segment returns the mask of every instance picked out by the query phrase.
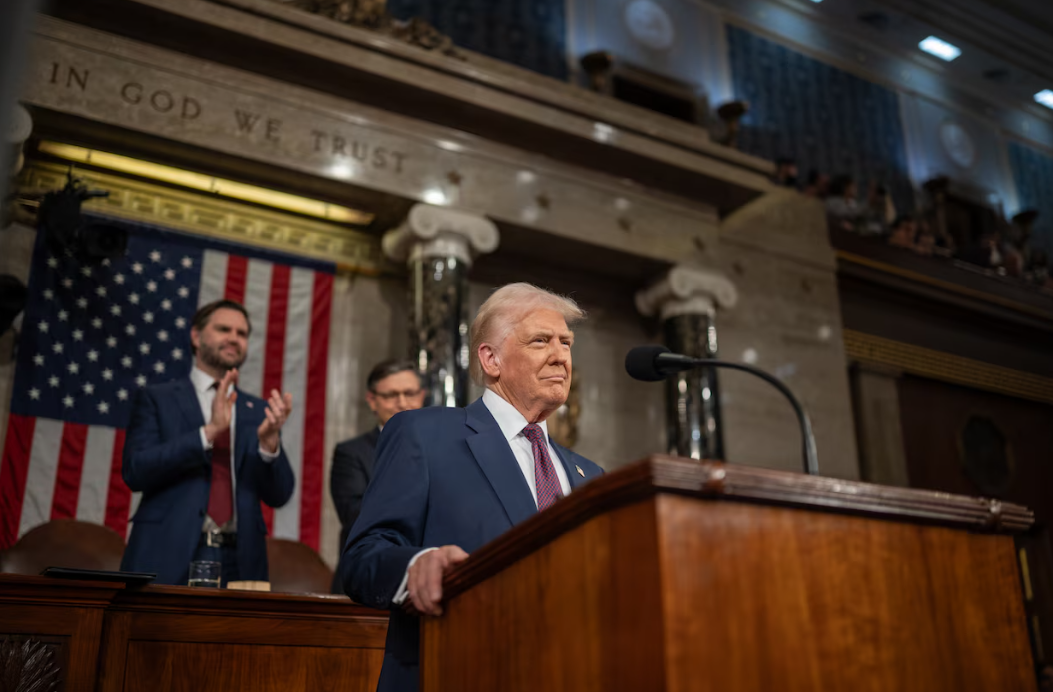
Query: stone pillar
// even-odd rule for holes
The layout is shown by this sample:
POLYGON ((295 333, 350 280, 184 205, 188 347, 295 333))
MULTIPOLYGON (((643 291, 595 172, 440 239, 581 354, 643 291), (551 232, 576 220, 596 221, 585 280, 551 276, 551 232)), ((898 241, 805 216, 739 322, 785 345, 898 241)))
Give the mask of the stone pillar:
MULTIPOLYGON (((729 280, 714 271, 678 265, 652 286, 636 294, 636 306, 644 316, 657 316, 661 321, 666 346, 674 352, 697 358, 716 358, 718 354, 717 333, 715 321, 717 308, 732 308, 737 301, 737 291, 729 280)), ((699 368, 666 380, 668 447, 670 453, 697 459, 724 459, 718 379, 715 368, 699 368)))
POLYGON ((412 359, 416 361, 426 389, 425 406, 466 406, 468 393, 469 342, 467 308, 467 273, 475 256, 494 251, 499 244, 499 234, 495 225, 485 217, 458 210, 416 203, 403 224, 384 235, 382 245, 386 255, 397 261, 406 262, 409 271, 410 349, 412 359))

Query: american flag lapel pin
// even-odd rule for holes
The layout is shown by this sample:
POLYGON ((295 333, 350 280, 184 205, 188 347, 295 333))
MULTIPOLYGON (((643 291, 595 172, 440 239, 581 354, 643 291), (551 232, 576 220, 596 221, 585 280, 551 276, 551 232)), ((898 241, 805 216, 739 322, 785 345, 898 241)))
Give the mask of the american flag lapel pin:
POLYGON ((583 471, 580 466, 576 465, 575 467, 580 476, 585 477, 585 475, 583 471))
POLYGON ((247 408, 254 408, 254 403, 251 401, 247 401, 246 404, 247 408))

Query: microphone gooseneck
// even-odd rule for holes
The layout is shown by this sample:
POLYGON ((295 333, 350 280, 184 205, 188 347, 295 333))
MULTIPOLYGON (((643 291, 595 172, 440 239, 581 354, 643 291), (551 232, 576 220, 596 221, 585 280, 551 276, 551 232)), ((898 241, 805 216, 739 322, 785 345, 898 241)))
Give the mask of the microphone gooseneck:
POLYGON ((810 475, 818 475, 819 471, 816 448, 810 420, 805 410, 792 392, 782 381, 763 370, 746 364, 710 359, 693 358, 685 355, 670 352, 666 347, 658 345, 647 345, 633 348, 626 354, 625 365, 627 373, 635 379, 650 382, 662 380, 676 373, 700 367, 713 367, 737 370, 751 374, 767 382, 783 394, 791 404, 797 416, 802 438, 803 455, 805 472, 810 475))

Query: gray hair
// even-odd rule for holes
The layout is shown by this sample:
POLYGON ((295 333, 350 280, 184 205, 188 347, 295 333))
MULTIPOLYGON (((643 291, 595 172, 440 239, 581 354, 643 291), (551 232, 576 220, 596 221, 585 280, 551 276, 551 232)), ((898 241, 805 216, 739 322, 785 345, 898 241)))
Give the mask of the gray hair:
POLYGON ((479 309, 472 323, 470 333, 470 374, 473 381, 480 386, 485 386, 485 378, 478 354, 480 344, 489 343, 497 348, 512 330, 515 324, 528 314, 539 309, 550 309, 560 313, 568 325, 583 320, 586 314, 572 299, 546 290, 528 283, 521 282, 509 284, 495 290, 479 309))

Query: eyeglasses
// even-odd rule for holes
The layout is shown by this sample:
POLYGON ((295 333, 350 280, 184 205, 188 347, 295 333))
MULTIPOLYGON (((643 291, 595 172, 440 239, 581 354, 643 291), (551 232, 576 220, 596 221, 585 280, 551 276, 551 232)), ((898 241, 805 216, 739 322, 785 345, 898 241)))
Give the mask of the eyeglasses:
POLYGON ((373 392, 374 396, 386 402, 392 401, 402 397, 409 399, 415 398, 422 393, 422 389, 418 388, 419 389, 411 390, 382 392, 376 391, 373 392))

